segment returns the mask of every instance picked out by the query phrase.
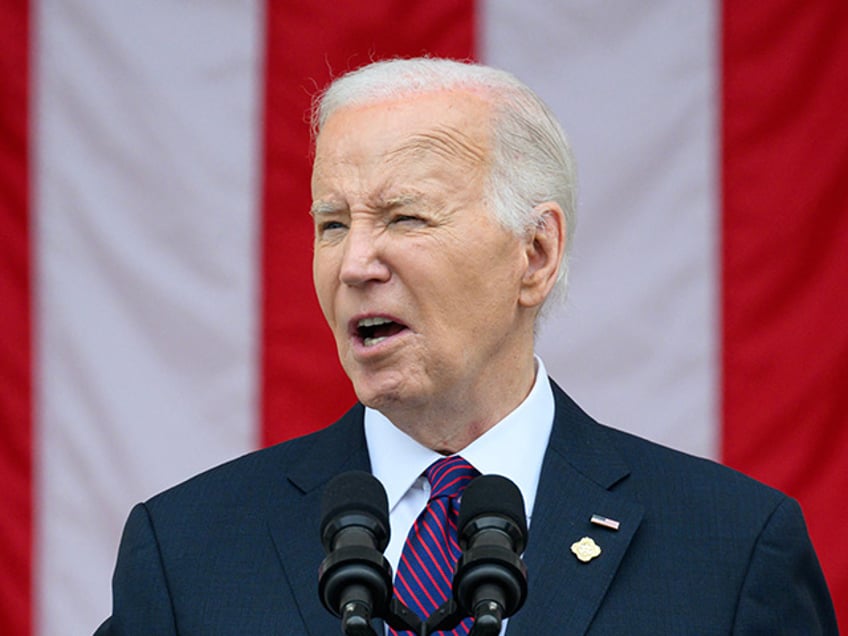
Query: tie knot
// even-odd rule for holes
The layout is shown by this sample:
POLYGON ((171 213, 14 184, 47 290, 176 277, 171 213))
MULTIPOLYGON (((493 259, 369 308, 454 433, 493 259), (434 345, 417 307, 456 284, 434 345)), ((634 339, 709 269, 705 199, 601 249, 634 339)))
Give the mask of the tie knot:
POLYGON ((425 475, 431 486, 430 500, 439 497, 452 497, 458 495, 474 477, 478 476, 479 472, 470 464, 460 456, 452 456, 438 460, 425 469, 425 475))

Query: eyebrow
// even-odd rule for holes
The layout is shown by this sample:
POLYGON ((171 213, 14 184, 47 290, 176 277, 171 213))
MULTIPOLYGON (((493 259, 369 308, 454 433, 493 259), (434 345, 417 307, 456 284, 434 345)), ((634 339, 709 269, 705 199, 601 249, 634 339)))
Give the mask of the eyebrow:
POLYGON ((309 212, 312 217, 316 217, 324 215, 336 214, 347 208, 344 204, 328 201, 314 201, 311 206, 309 212))
POLYGON ((418 202, 422 198, 422 194, 418 192, 408 192, 410 193, 405 193, 386 199, 381 199, 379 202, 379 207, 384 208, 390 208, 408 205, 418 202))
MULTIPOLYGON (((372 204, 375 209, 388 209, 413 204, 421 200, 423 195, 418 192, 411 192, 407 193, 403 193, 384 199, 380 197, 372 204)), ((347 210, 347 205, 343 203, 339 203, 331 201, 314 201, 311 206, 309 212, 313 218, 341 213, 347 210)))

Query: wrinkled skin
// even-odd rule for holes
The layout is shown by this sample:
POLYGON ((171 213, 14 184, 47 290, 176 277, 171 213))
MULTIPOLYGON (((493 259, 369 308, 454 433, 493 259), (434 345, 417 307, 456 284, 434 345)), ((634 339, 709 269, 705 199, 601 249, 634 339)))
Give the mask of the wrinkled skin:
POLYGON ((555 278, 564 236, 562 212, 553 202, 535 208, 544 221, 534 235, 520 238, 503 227, 489 211, 485 187, 489 168, 489 102, 481 95, 454 90, 342 108, 330 116, 317 138, 312 184, 315 236, 313 274, 320 305, 335 338, 341 362, 361 402, 383 412, 396 425, 424 445, 445 453, 461 450, 517 406, 530 390, 534 379, 533 334, 534 319, 555 278))

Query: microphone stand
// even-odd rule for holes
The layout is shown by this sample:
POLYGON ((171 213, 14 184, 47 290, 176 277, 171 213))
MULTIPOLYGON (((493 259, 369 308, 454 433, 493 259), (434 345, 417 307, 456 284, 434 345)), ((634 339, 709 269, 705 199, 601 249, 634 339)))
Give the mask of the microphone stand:
MULTIPOLYGON (((438 631, 452 630, 464 619, 468 617, 453 599, 448 600, 424 621, 414 612, 395 598, 390 601, 385 618, 381 617, 389 627, 401 631, 410 631, 420 636, 429 636, 438 631)), ((352 601, 344 604, 341 609, 341 621, 342 633, 346 636, 378 636, 370 623, 370 609, 362 603, 352 601)), ((503 614, 496 603, 492 603, 490 607, 478 611, 469 636, 499 636, 503 614)))
MULTIPOLYGON (((358 602, 352 601, 341 605, 341 623, 342 633, 346 636, 378 636, 370 623, 371 609, 368 605, 358 602)), ((388 604, 385 617, 378 615, 374 618, 382 618, 388 626, 396 630, 411 631, 421 636, 428 636, 429 634, 424 623, 417 614, 399 601, 393 598, 388 604)))
MULTIPOLYGON (((424 622, 420 636, 428 636, 437 631, 451 630, 469 615, 451 598, 441 606, 424 622)), ((489 603, 484 607, 477 608, 475 619, 468 636, 499 636, 502 623, 502 610, 497 603, 489 603)))

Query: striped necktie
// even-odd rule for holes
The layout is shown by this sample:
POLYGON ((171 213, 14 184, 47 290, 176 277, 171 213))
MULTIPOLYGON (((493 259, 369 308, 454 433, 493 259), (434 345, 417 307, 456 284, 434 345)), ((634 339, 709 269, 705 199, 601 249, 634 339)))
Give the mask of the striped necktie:
MULTIPOLYGON (((459 496, 466 486, 479 472, 460 456, 453 456, 438 460, 429 466, 424 473, 432 488, 428 503, 411 528, 403 548, 396 575, 394 588, 396 597, 425 620, 451 596, 451 587, 454 569, 461 553, 457 538, 457 520, 459 508, 459 496)), ((437 632, 461 636, 468 635, 474 620, 469 617, 450 632, 437 632)), ((395 635, 412 633, 390 630, 388 634, 395 635)))

